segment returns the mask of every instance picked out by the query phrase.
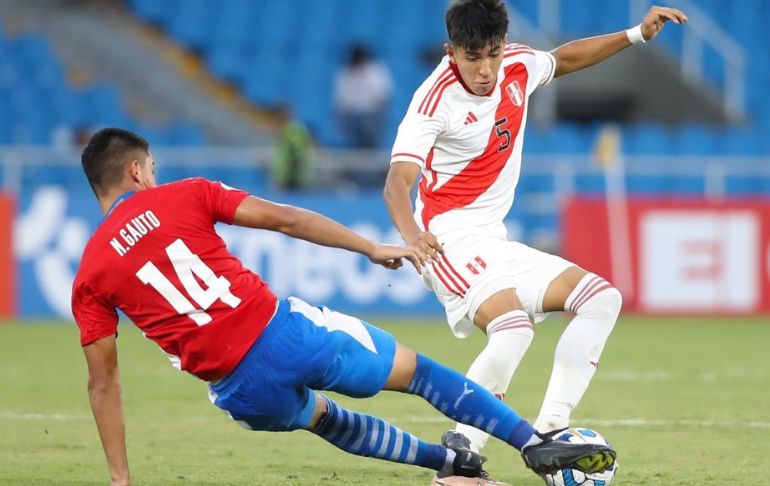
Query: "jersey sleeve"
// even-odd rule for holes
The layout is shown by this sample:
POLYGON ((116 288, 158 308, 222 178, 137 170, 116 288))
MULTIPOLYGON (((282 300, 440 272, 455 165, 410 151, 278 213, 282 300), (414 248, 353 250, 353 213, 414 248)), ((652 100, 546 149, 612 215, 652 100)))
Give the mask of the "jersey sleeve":
POLYGON ((429 153, 433 147, 438 136, 446 126, 446 115, 444 106, 438 106, 431 109, 429 100, 438 105, 437 83, 433 78, 428 78, 422 86, 417 90, 403 119, 399 126, 396 138, 392 149, 390 163, 401 162, 409 162, 424 167, 429 153))
POLYGON ((527 68, 528 73, 527 94, 530 95, 539 87, 547 85, 552 81, 555 74, 556 65, 556 61, 553 55, 549 52, 536 50, 532 50, 532 55, 522 56, 527 68))
POLYGON ((102 338, 117 334, 118 316, 116 309, 103 298, 93 293, 87 284, 76 281, 72 295, 72 313, 80 331, 80 341, 82 347, 102 338))
POLYGON ((223 183, 211 181, 202 178, 192 180, 196 188, 200 193, 202 203, 211 216, 213 221, 218 222, 223 222, 231 225, 237 208, 244 199, 250 195, 247 192, 230 187, 223 183))

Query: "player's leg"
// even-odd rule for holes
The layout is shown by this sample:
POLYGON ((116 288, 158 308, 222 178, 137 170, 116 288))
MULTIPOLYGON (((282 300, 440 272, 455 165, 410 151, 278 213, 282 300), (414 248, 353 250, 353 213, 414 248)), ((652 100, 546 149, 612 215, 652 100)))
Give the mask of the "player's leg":
POLYGON ((568 427, 571 413, 584 395, 597 368, 600 356, 618 317, 622 304, 622 298, 620 292, 604 279, 575 266, 571 266, 565 270, 549 284, 543 297, 542 306, 543 312, 567 310, 576 314, 563 333, 555 350, 553 370, 540 413, 535 423, 536 428, 544 433, 568 427))
MULTIPOLYGON (((576 448, 571 443, 544 441, 531 425, 484 387, 457 372, 399 344, 396 351, 392 371, 383 389, 405 392, 421 396, 440 412, 450 418, 482 430, 500 439, 523 452, 524 459, 531 468, 539 473, 563 468, 568 464, 584 470, 603 470, 614 463, 615 452, 608 448, 597 448, 582 444, 576 448)), ((462 446, 453 448, 457 450, 463 450, 462 446)))
MULTIPOLYGON (((481 428, 520 450, 525 450, 525 457, 532 468, 541 472, 571 464, 588 469, 602 468, 614 461, 614 453, 607 448, 579 447, 564 443, 545 446, 533 427, 486 389, 455 371, 396 343, 391 335, 358 319, 323 308, 312 307, 300 301, 292 300, 293 307, 305 317, 295 327, 303 326, 323 330, 327 336, 315 354, 328 364, 320 375, 308 369, 306 384, 312 388, 331 390, 355 397, 369 397, 383 389, 407 392, 423 397, 440 412, 452 419, 481 428)), ((337 446, 352 453, 423 465, 441 471, 451 466, 455 475, 481 470, 479 456, 466 451, 455 460, 446 448, 425 443, 380 419, 343 409, 326 397, 326 411, 314 425, 312 430, 337 446)), ((309 420, 301 426, 308 428, 312 424, 309 420)), ((312 414, 300 413, 304 417, 312 414)))
POLYGON ((444 446, 426 443, 379 418, 346 410, 330 399, 312 390, 309 385, 342 392, 352 396, 371 396, 380 391, 391 374, 396 345, 392 336, 357 319, 322 308, 310 306, 297 298, 281 303, 276 316, 261 337, 232 373, 223 379, 209 385, 209 397, 213 403, 244 428, 251 430, 272 431, 309 430, 334 445, 352 454, 417 465, 436 470, 440 476, 460 475, 475 476, 480 475, 483 459, 480 455, 460 456, 444 446))
POLYGON ((459 451, 441 445, 428 443, 376 416, 361 413, 344 408, 330 398, 316 391, 314 397, 315 401, 314 410, 311 421, 305 428, 335 446, 351 454, 424 467, 436 471, 438 477, 455 476, 477 477, 482 474, 482 466, 486 459, 478 454, 464 455, 459 451))
MULTIPOLYGON (((431 286, 446 309, 449 322, 454 334, 462 338, 476 326, 488 336, 486 345, 473 362, 466 376, 489 390, 502 400, 514 373, 534 337, 533 326, 515 290, 515 280, 511 277, 507 259, 509 248, 504 240, 479 237, 468 237, 453 243, 444 245, 443 264, 424 273, 424 277, 432 278, 431 286)), ((459 422, 455 428, 459 435, 450 431, 441 440, 446 444, 461 443, 469 439, 473 450, 478 451, 486 444, 489 434, 459 422)))
MULTIPOLYGON (((294 330, 307 329, 302 333, 306 342, 318 344, 312 352, 318 361, 303 373, 303 387, 334 391, 353 397, 368 397, 393 384, 402 383, 405 389, 414 374, 413 352, 410 361, 391 335, 359 319, 321 307, 310 306, 298 299, 290 299, 295 319, 294 330), (394 367, 394 361, 402 364, 394 367)), ((435 470, 439 477, 458 475, 474 477, 481 475, 484 458, 477 454, 459 454, 450 448, 425 442, 380 418, 346 409, 328 397, 316 392, 311 392, 296 415, 299 419, 293 422, 293 426, 307 429, 340 449, 356 455, 421 466, 435 470)))
MULTIPOLYGON (((479 305, 473 318, 474 324, 486 334, 487 342, 484 348, 475 359, 466 374, 468 378, 482 385, 502 401, 515 371, 527 350, 534 336, 533 327, 514 289, 504 289, 496 292, 479 305)), ((472 450, 479 451, 486 445, 489 435, 475 427, 458 423, 454 429, 470 441, 472 450)), ((451 441, 451 433, 445 437, 447 441, 451 441)))

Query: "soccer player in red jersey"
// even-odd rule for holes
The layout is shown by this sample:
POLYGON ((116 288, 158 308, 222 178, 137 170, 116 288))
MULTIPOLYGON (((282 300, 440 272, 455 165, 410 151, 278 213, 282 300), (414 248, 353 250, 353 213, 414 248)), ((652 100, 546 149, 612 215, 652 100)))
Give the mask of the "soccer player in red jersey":
MULTIPOLYGON (((641 44, 655 38, 666 22, 685 23, 688 17, 674 8, 653 7, 639 25, 622 32, 573 41, 548 52, 535 50, 523 44, 507 44, 508 18, 504 0, 455 0, 445 14, 450 43, 444 45, 447 55, 416 92, 401 125, 393 147, 384 196, 392 219, 407 244, 417 246, 434 260, 421 276, 445 308, 449 326, 456 337, 465 338, 477 327, 488 335, 488 342, 466 375, 502 397, 534 335, 533 322, 539 322, 551 311, 570 311, 575 315, 557 345, 551 379, 535 427, 545 434, 567 428, 572 411, 582 398, 594 374, 603 349, 621 309, 621 294, 606 280, 563 259, 507 239, 503 221, 512 205, 521 170, 521 157, 530 94, 557 77, 594 65, 634 44, 641 44), (422 175, 413 209, 409 196, 418 176, 422 175)), ((458 423, 457 434, 445 434, 445 445, 454 438, 461 443, 469 439, 475 451, 484 446, 489 434, 458 423)))
POLYGON ((73 287, 72 310, 79 329, 89 372, 88 393, 113 484, 130 484, 116 346, 119 309, 168 355, 173 365, 207 382, 209 398, 231 418, 250 430, 284 431, 306 429, 349 453, 431 468, 440 476, 481 476, 484 457, 463 448, 429 444, 379 418, 344 409, 318 390, 331 390, 354 397, 369 397, 385 389, 418 395, 452 419, 476 425, 520 450, 528 467, 541 474, 572 466, 591 473, 613 465, 615 454, 609 447, 573 444, 541 438, 529 424, 482 387, 459 374, 397 343, 389 334, 361 320, 293 297, 283 300, 275 296, 266 284, 230 253, 213 226, 219 222, 278 232, 314 243, 354 251, 387 268, 397 269, 405 258, 420 269, 424 259, 416 248, 376 244, 326 217, 299 208, 272 203, 219 183, 197 178, 156 186, 150 146, 139 135, 120 129, 104 129, 93 136, 82 153, 83 168, 105 216, 85 248, 73 287))

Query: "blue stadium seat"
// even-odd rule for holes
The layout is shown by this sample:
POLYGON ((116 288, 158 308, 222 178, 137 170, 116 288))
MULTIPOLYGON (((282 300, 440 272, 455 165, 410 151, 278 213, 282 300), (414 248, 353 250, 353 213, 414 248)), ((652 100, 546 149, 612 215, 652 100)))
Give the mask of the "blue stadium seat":
POLYGON ((201 127, 193 124, 180 122, 174 124, 169 127, 167 135, 167 141, 169 145, 176 146, 203 146, 206 140, 205 135, 201 127))
POLYGON ((605 187, 606 187, 604 175, 600 173, 593 174, 588 174, 578 175, 576 178, 576 192, 584 194, 601 194, 605 192, 605 187))
MULTIPOLYGON (((14 143, 40 145, 48 145, 57 141, 62 131, 72 133, 80 129, 95 129, 107 126, 125 126, 130 128, 133 124, 120 104, 120 95, 114 85, 104 83, 76 90, 69 86, 63 66, 46 37, 34 32, 27 32, 7 39, 0 32, 0 144, 14 143)), ((176 0, 165 2, 146 2, 138 0, 132 4, 150 10, 163 4, 162 9, 175 6, 176 0)), ((187 142, 201 143, 202 133, 176 134, 176 138, 187 142)))
POLYGON ((676 138, 676 153, 684 155, 706 155, 713 154, 717 151, 717 147, 719 135, 717 134, 715 129, 701 125, 688 124, 678 127, 676 138))
POLYGON ((282 91, 290 74, 282 56, 275 52, 268 50, 261 53, 258 57, 254 57, 249 64, 249 70, 250 76, 245 81, 244 91, 247 98, 259 105, 271 107, 288 101, 288 94, 282 91))
MULTIPOLYGON (((539 13, 539 0, 507 0, 509 10, 511 9, 515 9, 534 25, 539 25, 540 20, 539 13)), ((511 41, 516 41, 516 39, 511 39, 511 41)))
POLYGON ((719 136, 720 147, 719 151, 724 154, 729 155, 737 155, 756 156, 762 154, 761 134, 756 130, 729 128, 723 131, 719 136))
POLYGON ((439 46, 448 40, 446 26, 444 18, 447 2, 443 0, 421 0, 419 3, 420 11, 419 16, 421 20, 420 25, 420 30, 422 41, 428 45, 439 46))
POLYGON ((299 26, 300 31, 303 32, 303 44, 316 50, 316 56, 321 52, 342 47, 342 36, 338 35, 335 29, 328 28, 339 20, 339 13, 343 8, 341 0, 308 0, 300 13, 299 26))
POLYGON ((695 196, 704 195, 706 190, 706 182, 704 177, 700 175, 688 176, 678 176, 671 176, 667 182, 667 191, 678 195, 695 196))
POLYGON ((165 26, 177 11, 182 0, 165 0, 161 1, 153 0, 130 0, 132 6, 140 17, 144 18, 154 23, 160 24, 165 26))
POLYGON ((241 65, 244 61, 236 50, 231 49, 221 48, 210 54, 207 64, 212 73, 224 80, 236 83, 241 72, 241 65))
MULTIPOLYGON (((579 2, 561 2, 561 27, 563 34, 569 37, 580 37, 594 35, 598 32, 597 23, 602 16, 595 13, 604 11, 605 2, 601 0, 583 0, 579 2)), ((620 25, 626 25, 625 21, 620 25)))
POLYGON ((554 177, 550 174, 531 173, 524 169, 517 186, 517 192, 540 193, 553 193, 555 190, 555 184, 554 177))
POLYGON ((563 123, 559 123, 543 134, 547 137, 547 141, 551 153, 572 154, 586 154, 590 153, 595 140, 588 135, 586 130, 574 125, 563 123))
POLYGON ((763 182, 761 178, 750 176, 729 176, 726 180, 726 190, 728 195, 739 196, 760 194, 763 190, 763 182))
POLYGON ((531 125, 526 128, 526 132, 523 150, 525 155, 528 153, 540 154, 544 153, 548 153, 550 149, 548 139, 548 134, 533 125, 531 125))
POLYGON ((207 33, 211 31, 209 27, 211 15, 211 11, 208 0, 185 0, 183 7, 178 10, 171 18, 169 26, 169 31, 176 39, 189 46, 197 50, 202 50, 207 40, 207 33))
POLYGON ((382 2, 367 0, 349 0, 346 4, 346 21, 338 25, 340 29, 344 31, 346 38, 353 42, 361 42, 373 47, 378 43, 382 30, 383 25, 382 23, 383 15, 388 5, 382 2))
POLYGON ((31 74, 39 67, 44 65, 54 57, 49 44, 45 37, 31 33, 26 33, 11 40, 8 52, 19 69, 26 74, 31 74))
POLYGON ((659 175, 630 175, 626 177, 626 187, 629 194, 660 194, 665 192, 667 180, 665 176, 659 175))
POLYGON ((669 154, 673 152, 673 142, 670 128, 664 125, 658 124, 641 124, 625 131, 624 132, 623 148, 625 153, 632 155, 654 155, 669 154))

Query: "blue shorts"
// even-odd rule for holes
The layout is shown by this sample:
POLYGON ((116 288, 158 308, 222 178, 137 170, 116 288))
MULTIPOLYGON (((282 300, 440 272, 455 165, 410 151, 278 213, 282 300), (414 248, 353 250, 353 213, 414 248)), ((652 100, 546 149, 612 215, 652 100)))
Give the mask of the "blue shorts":
POLYGON ((359 319, 321 307, 312 306, 299 299, 292 297, 280 303, 277 312, 265 330, 233 372, 218 382, 209 384, 209 397, 214 404, 243 426, 251 430, 287 431, 308 427, 315 405, 315 390, 330 390, 356 398, 373 396, 382 389, 392 370, 396 341, 390 334, 359 319))

